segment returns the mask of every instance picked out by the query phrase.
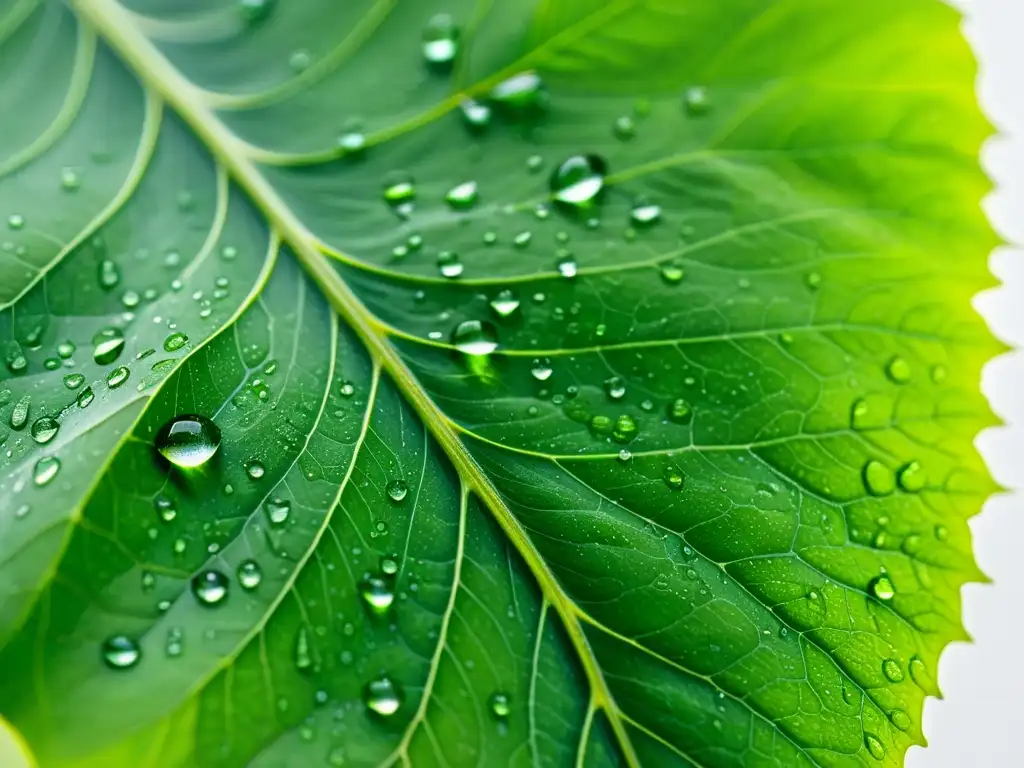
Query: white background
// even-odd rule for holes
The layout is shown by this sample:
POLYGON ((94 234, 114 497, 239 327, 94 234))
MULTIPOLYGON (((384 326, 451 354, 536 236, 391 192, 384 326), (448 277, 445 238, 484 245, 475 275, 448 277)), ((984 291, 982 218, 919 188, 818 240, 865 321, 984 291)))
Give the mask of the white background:
POLYGON ((941 657, 938 678, 946 699, 926 701, 923 726, 930 747, 910 749, 906 768, 1024 768, 1024 348, 1024 213, 1024 0, 953 0, 966 14, 964 30, 980 62, 980 95, 982 107, 1002 135, 989 141, 983 153, 983 165, 998 186, 984 206, 1000 235, 1015 246, 1000 247, 991 257, 989 266, 1004 286, 980 295, 974 303, 998 337, 1017 349, 992 361, 984 370, 982 386, 994 409, 1007 426, 985 431, 976 441, 997 481, 1011 490, 990 500, 971 524, 979 564, 995 583, 988 585, 967 585, 963 591, 965 624, 975 643, 951 645, 941 657))

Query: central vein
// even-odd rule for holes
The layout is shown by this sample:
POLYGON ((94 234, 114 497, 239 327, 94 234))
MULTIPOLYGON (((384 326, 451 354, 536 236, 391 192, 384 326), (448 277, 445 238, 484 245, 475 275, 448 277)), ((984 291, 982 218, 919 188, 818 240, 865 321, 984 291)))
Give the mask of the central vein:
POLYGON ((621 715, 581 627, 578 608, 561 587, 520 524, 443 415, 381 331, 374 317, 345 283, 320 250, 317 238, 308 230, 262 174, 242 142, 221 122, 197 87, 179 73, 138 27, 137 18, 113 0, 71 0, 71 4, 81 18, 89 23, 130 66, 143 83, 154 90, 181 116, 268 219, 272 228, 289 244, 307 271, 318 284, 339 314, 351 327, 399 387, 471 489, 482 498, 539 583, 544 597, 559 615, 588 677, 594 704, 605 711, 629 766, 640 766, 621 715))

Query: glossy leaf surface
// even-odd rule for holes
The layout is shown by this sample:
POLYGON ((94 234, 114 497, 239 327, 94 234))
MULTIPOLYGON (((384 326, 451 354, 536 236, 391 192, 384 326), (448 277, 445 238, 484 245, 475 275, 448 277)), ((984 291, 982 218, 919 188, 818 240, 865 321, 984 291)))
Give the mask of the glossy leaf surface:
POLYGON ((953 11, 935 0, 846 3, 830 0, 293 1, 251 0, 0 0, 0 419, 0 709, 45 766, 603 765, 715 767, 900 765, 907 746, 924 743, 919 717, 943 646, 961 638, 959 586, 977 578, 966 521, 994 488, 971 440, 992 418, 977 388, 981 365, 1000 349, 969 303, 991 281, 983 260, 996 240, 978 206, 988 187, 976 155, 990 129, 974 103, 974 65, 953 11))

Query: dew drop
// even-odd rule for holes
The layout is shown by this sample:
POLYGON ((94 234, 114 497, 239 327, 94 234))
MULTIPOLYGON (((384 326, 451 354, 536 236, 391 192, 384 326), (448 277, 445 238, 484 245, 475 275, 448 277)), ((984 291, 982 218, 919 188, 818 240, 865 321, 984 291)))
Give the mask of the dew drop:
POLYGON ((497 330, 489 321, 467 320, 458 324, 452 334, 451 341, 453 345, 458 351, 471 356, 486 356, 492 353, 498 346, 497 330))
POLYGON ((624 115, 617 118, 613 125, 613 133, 615 137, 622 141, 627 141, 635 137, 636 133, 635 123, 629 115, 624 115))
POLYGON ((550 358, 538 358, 534 359, 530 370, 532 377, 536 380, 541 382, 546 381, 553 375, 553 369, 550 358))
POLYGON ((174 352, 183 348, 188 343, 188 338, 184 333, 176 332, 167 336, 163 343, 163 347, 166 352, 174 352))
POLYGON ((117 286, 121 280, 121 275, 120 270, 116 263, 109 259, 105 259, 100 262, 98 269, 98 278, 101 288, 105 290, 111 290, 117 286))
POLYGON ((630 216, 630 220, 633 225, 639 227, 651 226, 659 221, 662 213, 661 207, 657 205, 645 203, 638 203, 631 208, 630 216))
POLYGON ((355 155, 361 153, 366 147, 366 135, 360 131, 348 131, 339 136, 337 143, 339 148, 344 155, 355 155))
POLYGON ((683 488, 685 480, 685 476, 680 468, 675 463, 670 463, 663 469, 663 480, 667 487, 673 491, 678 491, 683 488))
POLYGON ((33 472, 33 481, 35 485, 41 487, 50 483, 59 472, 61 465, 59 458, 55 456, 41 457, 35 464, 33 472))
POLYGON ((130 372, 128 368, 124 366, 119 366, 109 372, 106 381, 109 388, 114 389, 119 387, 127 381, 130 375, 130 372))
POLYGON ((268 520, 273 527, 279 527, 285 524, 289 518, 291 510, 291 501, 276 497, 268 500, 264 503, 264 511, 268 520))
POLYGON ((868 584, 868 588, 870 593, 879 600, 886 601, 892 600, 896 593, 891 581, 887 576, 883 574, 871 579, 868 584))
POLYGON ((678 424, 684 424, 688 423, 692 420, 693 412, 691 405, 684 398, 677 398, 670 403, 668 409, 668 416, 669 420, 678 424))
POLYGON ((633 440, 639 432, 639 428, 635 420, 627 414, 621 414, 615 421, 612 431, 612 437, 616 442, 623 443, 627 443, 633 440))
POLYGON ((423 56, 426 63, 429 68, 439 72, 449 72, 458 54, 459 46, 459 30, 451 16, 444 14, 439 14, 431 18, 424 31, 423 38, 423 56))
POLYGON ((20 230, 24 228, 25 224, 25 220, 23 216, 19 214, 11 214, 7 221, 9 229, 14 230, 20 230))
POLYGON ((223 602, 227 596, 229 583, 228 578, 222 573, 213 569, 203 571, 195 576, 191 582, 192 593, 201 605, 209 607, 215 606, 223 602))
POLYGON ((865 465, 862 471, 862 477, 866 489, 872 496, 885 496, 891 494, 895 489, 895 476, 889 468, 877 460, 870 460, 865 465))
POLYGON ((368 709, 380 716, 388 717, 394 714, 401 707, 403 699, 402 691, 399 685, 393 681, 385 674, 371 681, 365 686, 363 694, 364 701, 368 709))
POLYGON ((182 655, 184 648, 184 635, 183 630, 179 627, 169 627, 166 634, 164 650, 167 658, 177 658, 182 655))
POLYGON ((378 616, 385 614, 393 604, 394 598, 394 591, 386 580, 378 576, 368 576, 359 583, 360 595, 364 604, 371 613, 378 616))
POLYGON ((925 485, 925 476, 922 468, 919 462, 915 461, 911 461, 899 469, 897 475, 897 481, 901 489, 910 493, 916 493, 922 490, 925 485))
POLYGON ((898 683, 904 681, 904 673, 899 663, 893 659, 887 659, 883 662, 882 669, 883 673, 890 682, 898 683))
POLYGON ((911 658, 908 666, 911 679, 924 691, 929 694, 935 696, 939 696, 940 692, 923 660, 918 655, 911 658))
POLYGON ((124 334, 119 328, 107 327, 96 333, 92 339, 93 347, 93 356, 96 363, 100 365, 106 365, 115 361, 121 353, 125 344, 124 334))
POLYGON ((60 426, 56 419, 48 416, 42 416, 34 421, 31 427, 30 432, 31 436, 37 443, 44 444, 50 442, 57 434, 60 426))
POLYGON ((683 266, 677 261, 672 260, 663 264, 661 268, 661 277, 664 282, 670 285, 675 285, 683 280, 685 273, 683 266))
POLYGON ((27 422, 31 406, 31 396, 25 395, 16 402, 11 411, 9 422, 12 429, 19 430, 23 428, 27 422))
POLYGON ((87 387, 86 389, 82 390, 76 398, 76 402, 79 408, 87 408, 93 401, 95 396, 91 387, 87 387))
POLYGON ((398 563, 394 558, 388 557, 381 558, 381 569, 383 573, 393 576, 398 573, 398 563))
POLYGON ((911 727, 912 723, 911 719, 907 713, 899 709, 894 709, 889 714, 889 719, 898 730, 905 732, 911 727))
POLYGON ((157 513, 162 521, 167 522, 174 520, 177 514, 176 508, 172 499, 164 495, 158 495, 154 500, 154 506, 157 513))
POLYGON ((310 670, 313 666, 313 661, 308 633, 306 626, 301 626, 296 636, 293 658, 295 666, 298 671, 303 672, 310 670))
POLYGON ((501 318, 508 318, 520 308, 520 301, 514 292, 510 289, 503 289, 489 302, 492 309, 497 316, 501 318))
POLYGON ((198 467, 209 461, 218 450, 221 440, 221 430, 207 417, 196 415, 183 415, 175 418, 166 424, 157 435, 155 441, 156 448, 166 459, 177 467, 186 469, 198 467))
POLYGON ((61 172, 61 180, 60 178, 61 187, 64 191, 71 192, 77 191, 80 187, 80 180, 75 170, 69 167, 64 167, 61 172))
POLYGON ((105 640, 102 645, 101 652, 104 663, 111 669, 120 670, 128 669, 136 665, 141 657, 141 649, 136 641, 124 635, 115 635, 105 640))
POLYGON ((905 384, 911 379, 911 372, 909 364, 903 358, 896 356, 889 361, 886 367, 886 373, 890 380, 898 384, 905 384))
POLYGON ((451 188, 446 194, 445 199, 448 204, 453 210, 462 211, 469 210, 476 204, 478 197, 477 183, 474 181, 465 181, 451 188))
POLYGON ((512 76, 494 87, 489 94, 492 101, 501 106, 518 111, 522 111, 539 106, 542 100, 543 82, 540 76, 534 71, 525 71, 512 76))
POLYGON ((343 381, 339 387, 339 394, 343 397, 348 398, 352 396, 355 392, 355 388, 354 384, 350 381, 343 381))
POLYGON ((406 497, 408 493, 408 485, 405 480, 398 478, 394 478, 387 483, 386 488, 387 494, 392 501, 397 503, 403 501, 406 497))
POLYGON ((416 195, 415 187, 411 177, 405 176, 385 186, 383 193, 383 197, 386 202, 393 206, 399 206, 410 203, 415 199, 416 195))
POLYGON ((554 172, 550 180, 551 191, 555 200, 573 209, 588 208, 597 199, 603 188, 607 169, 605 161, 596 155, 574 155, 563 162, 554 172))
POLYGON ((277 0, 238 0, 239 6, 243 21, 249 26, 253 26, 263 21, 268 18, 277 0))
POLYGON ((59 343, 56 348, 59 357, 66 360, 72 357, 72 356, 76 350, 76 345, 68 339, 66 341, 59 343))
POLYGON ((495 692, 489 698, 489 707, 492 714, 496 719, 501 720, 507 719, 511 712, 510 701, 509 696, 503 692, 495 692))
POLYGON ((683 100, 685 108, 689 115, 696 116, 704 114, 710 109, 710 104, 707 89, 701 86, 694 86, 686 90, 683 100))
POLYGON ((249 559, 242 562, 239 566, 237 572, 237 576, 239 583, 244 590, 252 590, 258 587, 262 580, 262 571, 258 563, 255 560, 249 559))
POLYGON ((617 376, 613 376, 603 382, 604 389, 609 399, 616 401, 620 400, 626 395, 626 385, 623 379, 617 376))
POLYGON ((460 108, 463 120, 470 130, 475 132, 484 130, 490 123, 491 119, 491 109, 486 105, 470 99, 466 99, 461 102, 460 108))
POLYGON ((559 274, 564 278, 570 279, 575 278, 578 272, 578 264, 574 257, 570 254, 566 253, 558 258, 556 262, 556 268, 559 274))
POLYGON ((871 734, 865 734, 865 744, 871 756, 877 760, 882 760, 885 755, 885 750, 880 740, 875 736, 871 734))
POLYGON ((464 267, 458 255, 452 251, 442 251, 438 254, 437 261, 438 270, 442 276, 451 279, 457 278, 463 273, 464 267))
POLYGON ((948 375, 947 368, 941 364, 937 364, 931 367, 930 375, 932 382, 936 384, 940 384, 944 382, 948 375))
POLYGON ((265 467, 261 462, 253 460, 246 465, 246 472, 249 478, 253 480, 260 480, 265 474, 265 467))

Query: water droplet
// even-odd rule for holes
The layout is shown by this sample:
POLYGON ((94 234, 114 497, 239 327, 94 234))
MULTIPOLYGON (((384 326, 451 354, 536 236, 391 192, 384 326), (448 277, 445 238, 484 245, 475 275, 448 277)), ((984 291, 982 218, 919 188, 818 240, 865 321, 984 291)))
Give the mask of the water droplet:
POLYGON ((264 511, 271 525, 277 527, 284 525, 287 521, 290 515, 291 507, 291 501, 276 497, 266 501, 264 505, 264 511))
POLYGON ((559 257, 556 263, 556 269, 562 277, 569 279, 575 278, 578 272, 578 264, 575 259, 571 254, 565 253, 559 257))
POLYGON ((639 432, 639 428, 635 420, 627 414, 622 414, 617 417, 612 430, 612 437, 616 442, 623 443, 627 443, 633 440, 639 432))
POLYGON ((603 382, 604 389, 607 395, 611 400, 616 401, 620 400, 626 395, 626 385, 623 379, 617 376, 613 376, 603 382))
POLYGON ((44 444, 50 442, 57 434, 60 426, 56 419, 48 416, 42 416, 34 421, 31 427, 30 432, 32 437, 37 443, 44 444))
POLYGON ((23 216, 18 214, 11 214, 7 221, 9 229, 14 230, 21 230, 25 225, 25 220, 23 216))
POLYGON ((102 645, 102 658, 106 665, 112 669, 121 670, 128 669, 136 665, 141 657, 141 649, 136 641, 124 635, 115 635, 104 641, 102 645))
POLYGON ((361 581, 359 586, 361 599, 372 614, 380 616, 386 613, 394 602, 394 591, 386 580, 377 576, 368 576, 361 581))
POLYGON ((210 607, 218 605, 227 597, 229 582, 228 578, 222 573, 213 569, 203 571, 195 576, 191 582, 192 593, 201 605, 210 607))
POLYGON ((471 209, 476 203, 478 199, 477 183, 474 181, 467 181, 456 185, 449 190, 445 196, 445 200, 452 209, 459 211, 463 211, 471 209))
POLYGON ((75 170, 69 167, 64 167, 61 172, 61 179, 60 181, 62 189, 69 192, 77 191, 80 187, 80 180, 75 170))
POLYGON ((339 394, 343 397, 348 398, 352 396, 355 392, 355 388, 354 384, 350 381, 343 381, 339 387, 339 394))
POLYGON ((940 384, 944 382, 948 375, 947 368, 941 364, 937 364, 931 367, 930 375, 933 383, 940 384))
POLYGON ((542 103, 543 81, 535 71, 525 71, 512 76, 494 87, 489 94, 492 101, 505 108, 520 111, 524 111, 538 106, 542 103))
POLYGON ((301 672, 309 671, 313 666, 313 657, 312 657, 308 632, 305 626, 301 626, 298 631, 296 637, 293 656, 296 669, 301 672))
POLYGON ((647 203, 637 203, 632 208, 630 214, 630 221, 634 226, 643 227, 652 225, 658 222, 661 216, 662 211, 661 206, 647 203))
POLYGON ((888 601, 892 599, 896 593, 891 581, 887 576, 883 574, 875 577, 869 581, 868 586, 869 592, 878 599, 884 601, 888 601))
POLYGON ((337 143, 343 154, 348 155, 355 155, 361 153, 366 147, 366 135, 360 131, 348 131, 339 136, 337 143))
POLYGON ((510 715, 511 709, 509 696, 502 692, 495 692, 489 698, 489 705, 492 715, 499 720, 504 720, 510 715))
POLYGON ((819 272, 809 272, 805 278, 805 282, 808 287, 813 290, 817 290, 820 286, 822 278, 819 272))
POLYGON ((550 359, 546 358, 535 358, 531 367, 531 375, 538 381, 542 382, 548 380, 553 373, 553 369, 550 359))
POLYGON ((900 487, 906 492, 915 493, 920 491, 924 488, 926 479, 922 468, 919 462, 915 461, 911 461, 900 468, 897 474, 897 480, 900 487))
POLYGON ((91 387, 88 387, 81 391, 76 399, 77 404, 79 408, 85 408, 93 402, 94 398, 94 394, 91 387))
POLYGON ((893 659, 887 659, 883 662, 882 669, 883 673, 887 679, 891 682, 897 683, 903 681, 904 677, 903 671, 899 663, 893 659))
POLYGON ((461 111, 464 123, 474 132, 481 131, 489 125, 491 120, 491 109, 486 105, 470 99, 465 99, 460 103, 461 111))
POLYGON ((16 402, 12 409, 9 422, 12 429, 19 430, 23 428, 27 422, 31 405, 31 396, 25 395, 16 402))
POLYGON ((437 266, 442 276, 451 279, 459 277, 463 272, 464 266, 456 253, 451 251, 442 251, 438 254, 437 261, 437 266))
POLYGON ((663 471, 663 479, 667 487, 673 491, 678 491, 683 488, 685 480, 685 476, 680 468, 674 462, 666 465, 663 471))
POLYGON ((449 72, 458 54, 459 44, 459 30, 451 16, 444 14, 438 14, 431 18, 426 27, 423 34, 423 53, 424 59, 429 68, 439 72, 449 72))
POLYGON ((396 559, 389 557, 383 557, 380 564, 382 572, 388 575, 393 575, 397 574, 399 566, 396 559))
POLYGON ((886 367, 886 374, 894 383, 901 384, 907 383, 911 377, 911 372, 910 367, 906 360, 898 356, 891 358, 886 367))
POLYGON ((453 346, 462 353, 472 356, 485 356, 491 354, 498 346, 497 330, 489 321, 467 320, 460 323, 455 329, 451 338, 453 346))
POLYGON ((158 451, 175 466, 188 469, 200 466, 208 461, 218 450, 221 440, 221 430, 207 417, 196 415, 183 415, 175 418, 166 424, 156 436, 155 444, 158 451))
POLYGON ((122 294, 121 301, 123 306, 127 309, 135 309, 141 301, 141 297, 136 291, 129 290, 122 294))
POLYGON ((105 290, 110 290, 116 287, 120 283, 121 277, 120 270, 116 263, 109 259, 105 259, 100 262, 98 269, 98 277, 100 286, 105 290))
POLYGON ((53 480, 60 470, 61 463, 58 457, 54 456, 40 458, 35 464, 33 474, 33 481, 35 485, 41 487, 46 485, 53 480))
POLYGON ((265 473, 265 467, 261 462, 253 460, 246 465, 246 472, 249 478, 255 480, 261 479, 265 473))
POLYGON ((243 20, 247 25, 252 26, 257 24, 268 18, 276 3, 276 0, 238 0, 239 6, 243 20))
POLYGON ((188 338, 184 333, 176 332, 167 336, 163 343, 163 347, 166 352, 174 352, 183 348, 188 343, 188 338))
POLYGON ((106 379, 107 384, 110 389, 114 389, 119 387, 127 381, 130 375, 130 372, 128 368, 124 366, 120 366, 110 371, 106 379))
POLYGON ((165 522, 169 522, 175 519, 177 512, 173 500, 165 495, 158 495, 154 500, 154 506, 160 519, 165 522))
POLYGON ((936 696, 940 696, 940 691, 938 687, 935 683, 924 661, 918 655, 911 658, 908 667, 911 678, 922 690, 931 695, 936 696))
POLYGON ((865 465, 862 471, 863 482, 868 492, 875 496, 884 496, 893 493, 895 489, 895 476, 889 468, 877 460, 870 460, 865 465))
POLYGON ((388 717, 394 714, 402 706, 403 694, 399 685, 393 681, 385 674, 367 683, 364 692, 364 702, 371 711, 383 717, 388 717))
POLYGON ((76 350, 76 345, 68 339, 66 341, 59 343, 56 348, 58 356, 64 360, 71 358, 76 350))
POLYGON ((908 714, 902 710, 898 709, 894 709, 889 714, 890 720, 897 729, 904 732, 908 730, 912 726, 912 721, 908 714))
POLYGON ((871 756, 877 760, 882 760, 885 755, 885 750, 880 740, 875 736, 871 734, 865 734, 865 744, 871 756))
POLYGON ((93 347, 93 356, 96 363, 100 365, 106 365, 115 361, 121 353, 125 344, 124 334, 119 328, 107 327, 96 333, 92 339, 93 347))
POLYGON ((607 169, 605 161, 596 155, 574 155, 563 162, 553 173, 549 183, 555 200, 572 208, 577 209, 587 208, 595 201, 602 190, 607 169))
POLYGON ((165 655, 169 658, 175 658, 180 657, 183 652, 184 633, 180 627, 171 627, 167 630, 165 642, 165 655))
POLYGON ((688 402, 682 398, 677 398, 671 402, 668 408, 668 418, 672 421, 679 424, 684 424, 688 423, 692 420, 693 412, 692 408, 688 402))
POLYGON ((312 62, 312 58, 310 52, 304 49, 299 49, 289 53, 288 63, 290 68, 297 73, 301 73, 308 69, 312 62))
POLYGON ((252 590, 258 587, 262 580, 262 571, 258 563, 255 560, 249 559, 242 562, 239 566, 237 572, 237 577, 240 585, 246 590, 252 590))
POLYGON ((613 125, 613 133, 615 137, 623 141, 627 141, 633 138, 636 133, 636 128, 633 119, 627 114, 616 119, 613 125))
POLYGON ((414 200, 416 196, 415 186, 411 177, 405 176, 395 180, 385 186, 383 193, 384 200, 389 204, 396 207, 408 204, 414 200))
POLYGON ((509 289, 503 289, 489 302, 492 309, 499 318, 506 318, 512 315, 520 306, 520 301, 514 292, 509 289))
POLYGON ((390 499, 395 502, 400 502, 404 500, 408 493, 408 485, 404 479, 396 478, 389 481, 386 487, 386 491, 390 499))
POLYGON ((708 110, 710 106, 707 90, 701 86, 694 86, 686 90, 684 97, 684 105, 687 112, 691 115, 695 116, 705 114, 708 110))

